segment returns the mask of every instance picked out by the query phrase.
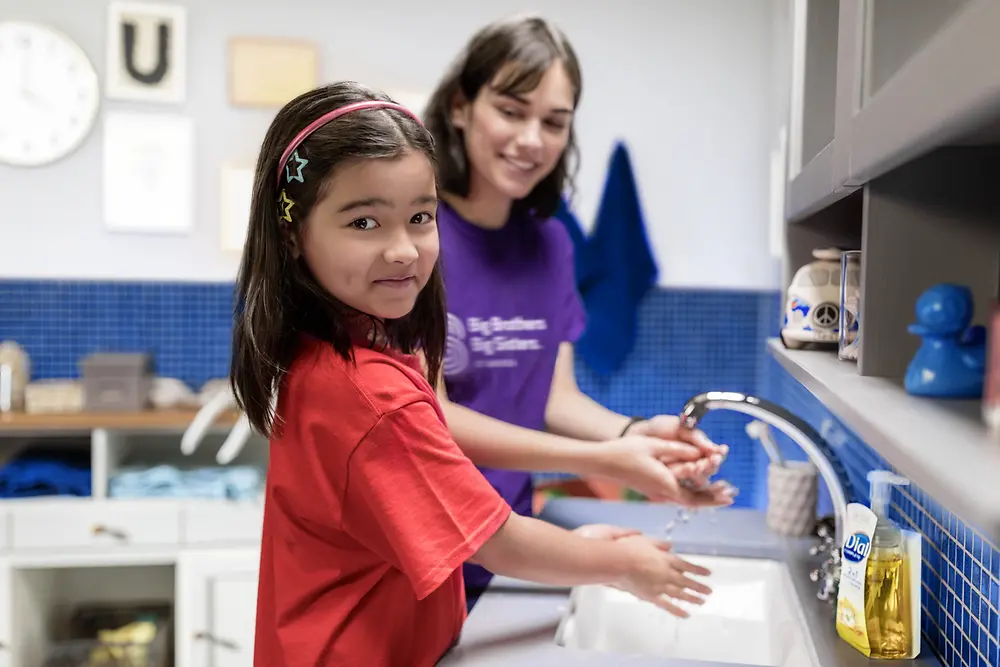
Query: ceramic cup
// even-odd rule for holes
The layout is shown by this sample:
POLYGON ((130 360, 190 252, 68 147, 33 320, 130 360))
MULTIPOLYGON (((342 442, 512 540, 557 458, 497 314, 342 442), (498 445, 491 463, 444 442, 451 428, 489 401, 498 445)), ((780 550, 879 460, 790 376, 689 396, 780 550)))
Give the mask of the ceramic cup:
POLYGON ((818 474, 815 466, 807 462, 785 461, 783 465, 770 464, 768 471, 768 502, 766 517, 768 528, 779 535, 793 537, 804 537, 812 534, 816 521, 818 494, 818 474))

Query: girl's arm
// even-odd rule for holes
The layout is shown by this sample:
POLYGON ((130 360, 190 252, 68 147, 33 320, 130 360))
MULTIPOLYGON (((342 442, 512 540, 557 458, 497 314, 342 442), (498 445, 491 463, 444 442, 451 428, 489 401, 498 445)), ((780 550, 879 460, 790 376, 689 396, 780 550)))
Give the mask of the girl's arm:
POLYGON ((475 554, 471 560, 496 574, 556 586, 571 586, 591 584, 604 584, 618 587, 657 605, 678 616, 688 616, 687 612, 673 604, 677 599, 700 605, 704 600, 693 593, 708 595, 711 591, 709 587, 691 578, 688 574, 709 575, 708 570, 691 564, 670 553, 669 546, 639 535, 610 540, 588 538, 536 519, 521 516, 512 512, 504 524, 475 554))

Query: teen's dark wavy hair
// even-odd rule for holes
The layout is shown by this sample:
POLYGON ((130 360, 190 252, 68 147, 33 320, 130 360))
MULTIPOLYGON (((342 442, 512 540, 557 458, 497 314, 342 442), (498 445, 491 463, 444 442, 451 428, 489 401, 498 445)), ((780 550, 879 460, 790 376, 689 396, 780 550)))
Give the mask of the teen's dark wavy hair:
MULTIPOLYGON (((556 62, 561 62, 569 77, 574 91, 574 109, 578 105, 582 92, 582 75, 577 57, 567 38, 549 22, 537 16, 518 16, 493 23, 476 33, 450 68, 429 101, 424 116, 427 128, 434 137, 437 147, 439 183, 444 191, 463 197, 469 194, 469 165, 462 131, 453 125, 451 115, 456 100, 474 101, 484 86, 490 86, 497 92, 504 94, 525 94, 535 89, 550 66, 556 62)), ((532 215, 544 219, 551 217, 558 208, 562 195, 572 189, 579 154, 572 126, 567 147, 553 171, 537 185, 527 197, 514 203, 513 212, 532 215)))
MULTIPOLYGON (((272 399, 295 355, 300 333, 307 333, 331 345, 343 358, 352 359, 352 341, 348 322, 359 314, 331 296, 314 278, 303 259, 293 256, 290 240, 296 238, 339 165, 351 159, 392 159, 410 150, 423 152, 434 162, 434 143, 431 134, 412 118, 395 110, 379 109, 352 111, 315 130, 297 149, 298 155, 308 161, 305 182, 278 180, 278 162, 283 151, 301 129, 325 113, 349 104, 369 100, 391 101, 389 97, 353 82, 341 82, 306 92, 284 106, 275 117, 263 141, 256 167, 248 234, 237 279, 230 379, 237 403, 256 430, 267 436, 275 425, 272 399), (279 218, 279 198, 282 188, 293 202, 290 224, 279 218)), ((421 349, 426 357, 429 377, 438 377, 447 338, 443 282, 437 265, 408 316, 384 323, 389 344, 408 354, 421 349)))

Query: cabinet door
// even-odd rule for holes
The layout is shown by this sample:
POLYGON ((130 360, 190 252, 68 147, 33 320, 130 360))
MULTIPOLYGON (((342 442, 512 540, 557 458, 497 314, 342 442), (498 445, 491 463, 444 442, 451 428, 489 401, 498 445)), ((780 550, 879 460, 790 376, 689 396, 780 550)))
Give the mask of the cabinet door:
POLYGON ((253 657, 259 552, 255 550, 222 550, 217 551, 185 553, 181 556, 178 569, 177 667, 245 667, 252 664, 253 657))
POLYGON ((0 667, 15 667, 15 661, 13 653, 16 647, 12 645, 14 640, 12 611, 13 603, 13 594, 11 582, 11 570, 8 562, 4 559, 0 559, 0 667))

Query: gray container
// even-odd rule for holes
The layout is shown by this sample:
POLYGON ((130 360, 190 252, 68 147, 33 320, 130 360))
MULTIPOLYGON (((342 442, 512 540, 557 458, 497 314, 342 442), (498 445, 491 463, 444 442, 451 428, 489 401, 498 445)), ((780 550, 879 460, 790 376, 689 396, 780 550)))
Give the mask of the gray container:
POLYGON ((80 362, 81 376, 84 393, 84 409, 88 411, 139 411, 147 409, 150 404, 149 398, 153 382, 153 363, 150 355, 139 353, 101 353, 88 356, 80 362))

